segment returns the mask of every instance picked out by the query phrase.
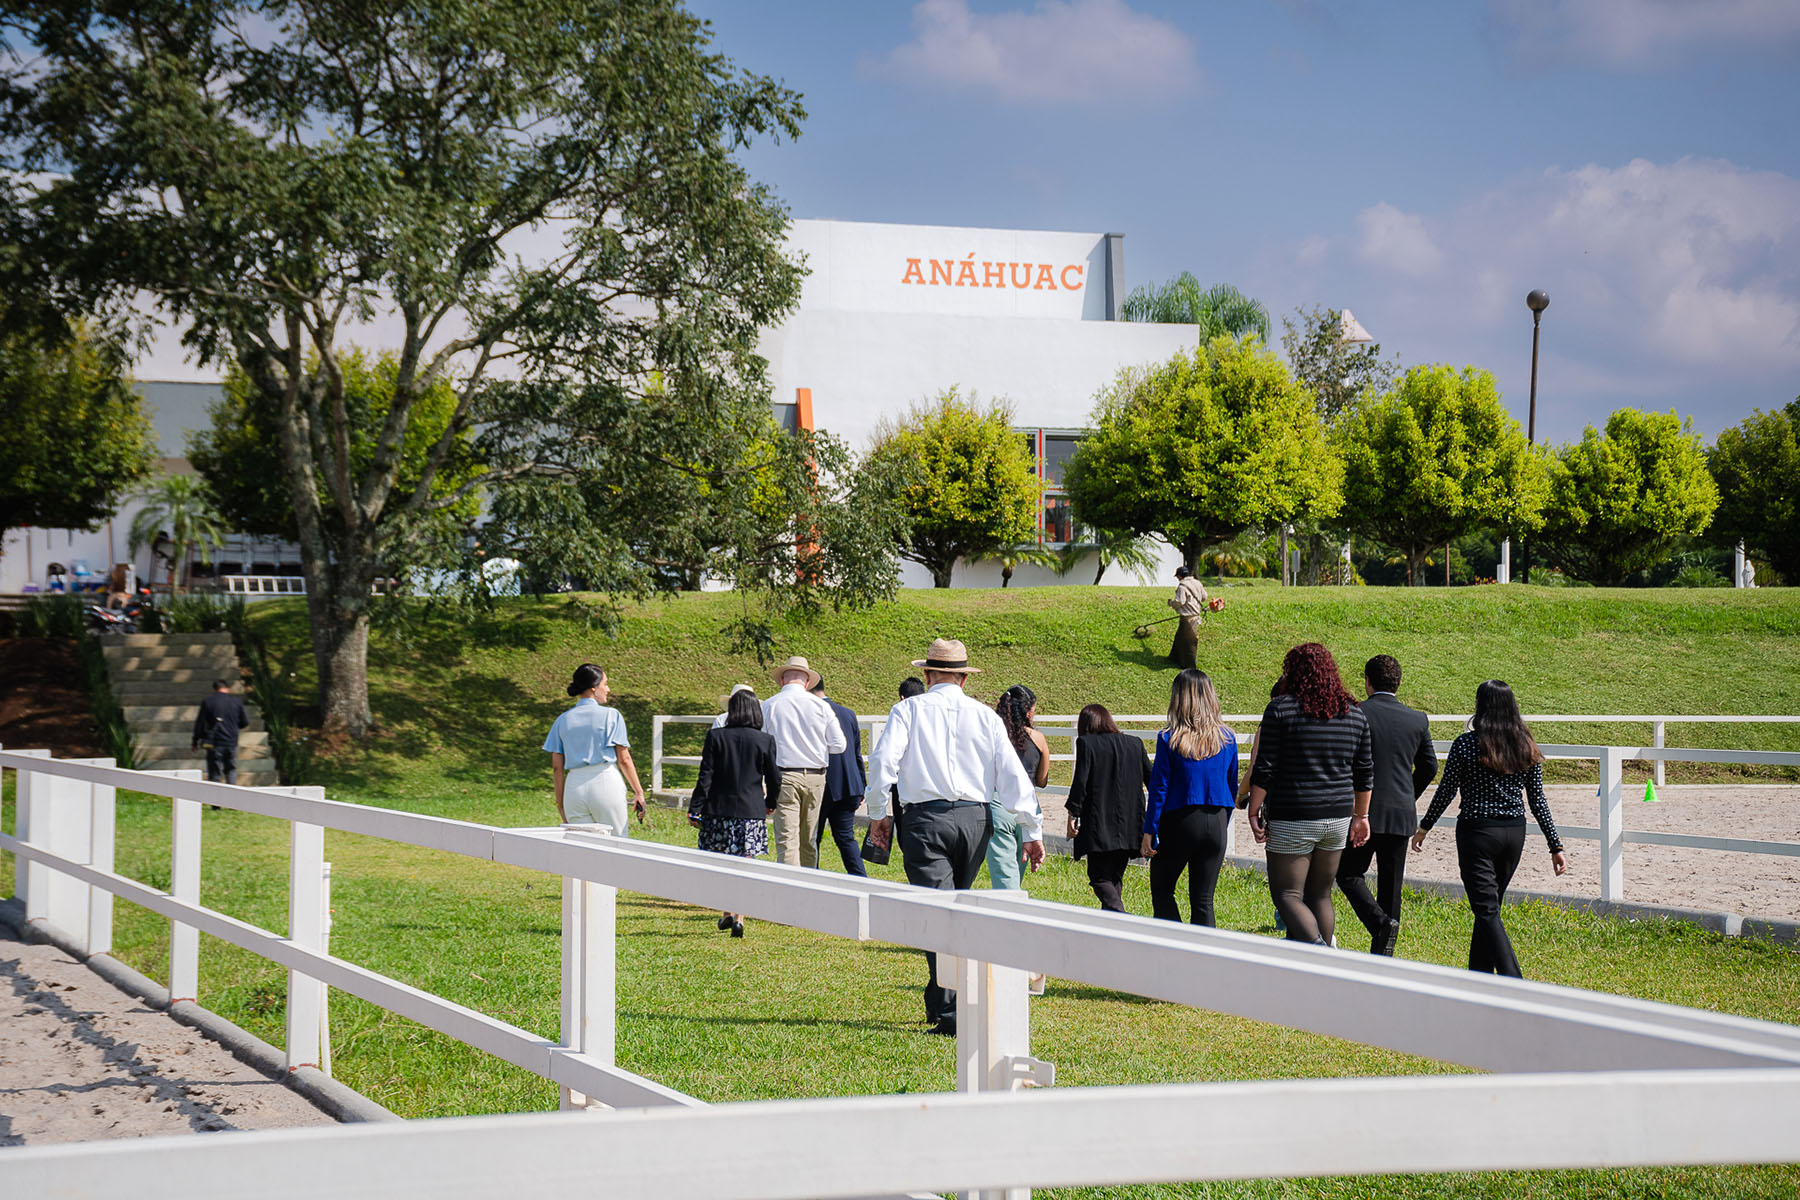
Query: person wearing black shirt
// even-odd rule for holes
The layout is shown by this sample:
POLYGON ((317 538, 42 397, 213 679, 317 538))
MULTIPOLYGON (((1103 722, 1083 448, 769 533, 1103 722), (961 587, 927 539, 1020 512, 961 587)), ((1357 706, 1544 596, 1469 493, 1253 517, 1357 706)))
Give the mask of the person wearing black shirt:
MULTIPOLYGON (((762 706, 752 691, 741 691, 729 697, 726 725, 709 730, 703 747, 698 779, 689 803, 689 821, 699 829, 699 849, 743 857, 759 857, 768 851, 767 818, 776 810, 781 784, 774 737, 762 730, 762 706)), ((741 914, 726 911, 717 924, 737 939, 745 936, 741 914)))
POLYGON ((1344 850, 1336 881, 1371 936, 1371 954, 1392 956, 1399 932, 1402 889, 1408 841, 1418 827, 1416 803, 1436 775, 1438 763, 1426 715, 1400 702, 1396 695, 1401 679, 1401 665, 1390 655, 1377 655, 1366 662, 1364 675, 1366 698, 1361 707, 1370 731, 1374 772, 1368 841, 1344 850), (1379 867, 1378 895, 1372 895, 1364 878, 1372 862, 1379 867))
POLYGON ((1513 690, 1503 681, 1489 680, 1478 686, 1472 729, 1455 739, 1448 754, 1441 783, 1411 845, 1416 851, 1460 789, 1463 799, 1455 834, 1460 872, 1475 919, 1469 954, 1469 969, 1522 978, 1522 972, 1500 914, 1506 891, 1522 855, 1527 805, 1546 839, 1556 876, 1567 870, 1562 846, 1542 787, 1542 755, 1524 722, 1513 690))
POLYGON ((212 693, 203 700, 196 715, 192 738, 192 748, 199 749, 204 745, 207 780, 236 784, 236 755, 240 730, 248 726, 249 718, 242 698, 231 694, 227 681, 213 680, 212 693))
POLYGON ((1123 912, 1122 887, 1128 861, 1139 851, 1143 835, 1146 783, 1152 767, 1139 737, 1121 732, 1108 709, 1098 703, 1085 706, 1078 716, 1075 745, 1076 762, 1065 806, 1074 859, 1086 858, 1089 884, 1104 910, 1123 912))

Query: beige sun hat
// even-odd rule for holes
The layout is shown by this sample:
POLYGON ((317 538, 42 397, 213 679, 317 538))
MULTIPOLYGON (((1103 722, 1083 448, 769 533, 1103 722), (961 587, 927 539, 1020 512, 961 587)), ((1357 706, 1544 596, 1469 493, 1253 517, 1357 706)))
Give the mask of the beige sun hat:
POLYGON ((755 692, 751 684, 739 683, 734 685, 730 691, 719 699, 721 707, 728 707, 732 697, 741 692, 755 692))
POLYGON ((966 675, 980 673, 980 669, 968 666, 966 646, 959 640, 939 638, 931 644, 926 658, 912 661, 913 666, 944 673, 957 673, 966 675))
POLYGON ((822 678, 820 673, 810 667, 807 659, 803 656, 796 655, 790 657, 785 663, 775 668, 772 674, 773 679, 779 684, 783 675, 791 671, 805 671, 808 677, 806 687, 810 690, 818 686, 822 678))

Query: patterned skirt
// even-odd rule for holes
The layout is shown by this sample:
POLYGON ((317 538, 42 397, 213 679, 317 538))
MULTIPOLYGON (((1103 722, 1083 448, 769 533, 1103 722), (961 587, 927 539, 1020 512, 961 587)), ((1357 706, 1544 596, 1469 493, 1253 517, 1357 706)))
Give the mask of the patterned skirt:
POLYGON ((769 846, 766 820, 703 816, 700 826, 698 844, 700 849, 735 856, 753 858, 766 854, 769 846))

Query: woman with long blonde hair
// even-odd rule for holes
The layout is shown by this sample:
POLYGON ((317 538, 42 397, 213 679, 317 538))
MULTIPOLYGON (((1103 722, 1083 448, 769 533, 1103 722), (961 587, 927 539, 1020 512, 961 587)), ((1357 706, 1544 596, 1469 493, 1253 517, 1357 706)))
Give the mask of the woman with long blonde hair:
POLYGON ((1188 874, 1191 924, 1214 926, 1213 900, 1237 792, 1238 748, 1235 733, 1222 723, 1216 689, 1206 673, 1189 668, 1180 672, 1172 683, 1167 727, 1159 734, 1149 784, 1141 851, 1149 859, 1153 912, 1156 918, 1181 921, 1174 891, 1184 869, 1188 874))

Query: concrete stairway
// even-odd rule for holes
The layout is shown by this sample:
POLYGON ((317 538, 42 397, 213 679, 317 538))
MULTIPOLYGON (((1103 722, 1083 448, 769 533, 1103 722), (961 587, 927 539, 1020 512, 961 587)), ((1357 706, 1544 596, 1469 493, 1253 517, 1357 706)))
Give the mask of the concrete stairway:
MULTIPOLYGON (((138 634, 104 638, 103 649, 113 689, 136 740, 138 767, 159 770, 189 768, 205 770, 204 752, 191 749, 193 725, 198 706, 209 693, 211 680, 224 679, 241 695, 241 672, 231 634, 221 632, 197 634, 138 634)), ((237 783, 250 786, 278 785, 279 781, 259 709, 253 702, 245 701, 252 722, 239 736, 237 783)))

